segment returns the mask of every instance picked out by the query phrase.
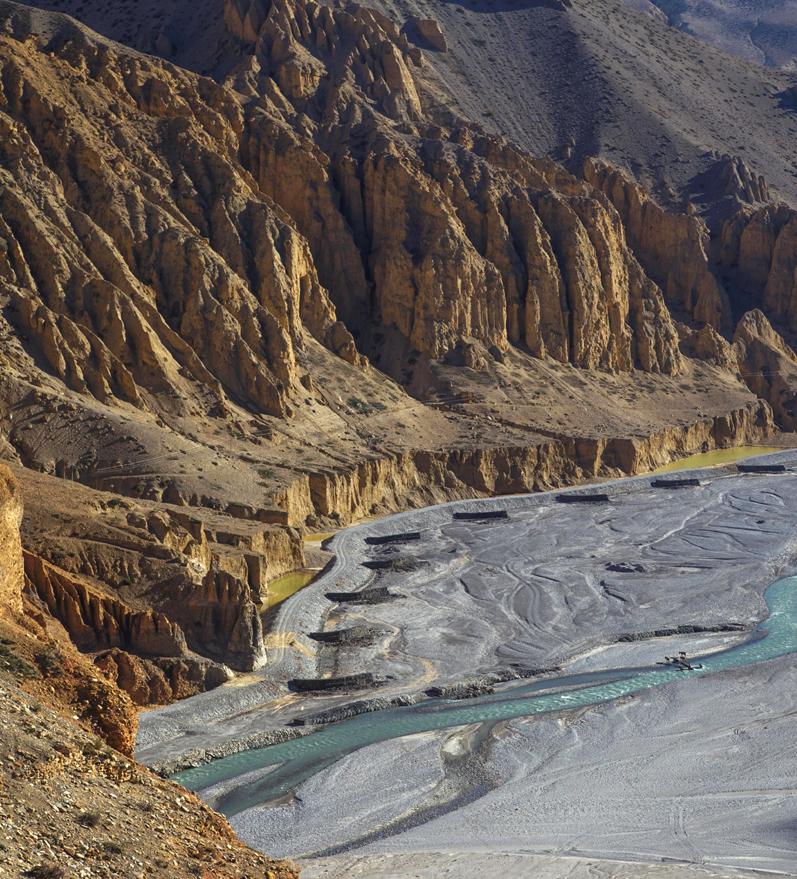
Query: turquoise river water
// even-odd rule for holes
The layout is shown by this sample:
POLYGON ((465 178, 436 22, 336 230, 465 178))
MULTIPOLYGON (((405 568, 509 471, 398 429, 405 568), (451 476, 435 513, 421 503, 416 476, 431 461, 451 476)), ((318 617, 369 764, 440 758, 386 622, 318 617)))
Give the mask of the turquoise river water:
POLYGON ((773 659, 797 651, 797 575, 778 580, 767 589, 764 595, 770 615, 745 642, 723 651, 690 660, 703 667, 687 673, 667 666, 624 668, 554 678, 517 685, 493 695, 463 701, 430 700, 413 706, 384 710, 358 716, 329 726, 317 732, 277 745, 235 754, 177 774, 172 778, 191 790, 198 791, 256 770, 274 767, 272 771, 244 782, 214 801, 214 806, 229 816, 280 797, 308 778, 350 753, 371 744, 416 733, 483 722, 492 722, 600 704, 676 681, 687 683, 692 675, 703 676, 773 659))

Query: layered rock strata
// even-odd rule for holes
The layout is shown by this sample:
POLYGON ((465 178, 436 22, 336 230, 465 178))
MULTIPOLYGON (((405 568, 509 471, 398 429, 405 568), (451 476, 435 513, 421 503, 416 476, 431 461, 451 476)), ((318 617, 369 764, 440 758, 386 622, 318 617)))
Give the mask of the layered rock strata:
MULTIPOLYGON (((265 661, 260 613, 271 578, 302 564, 300 536, 291 526, 338 521, 438 500, 553 487, 596 475, 639 472, 676 454, 764 438, 773 430, 772 412, 741 385, 747 371, 783 370, 793 357, 772 326, 754 315, 735 328, 738 301, 723 286, 732 271, 748 285, 750 303, 782 327, 790 322, 789 217, 776 208, 745 208, 727 227, 719 257, 703 220, 665 212, 632 183, 594 162, 578 177, 434 106, 442 88, 411 36, 374 10, 291 0, 230 0, 222 7, 225 26, 239 53, 217 82, 112 43, 60 16, 45 17, 9 2, 0 8, 0 345, 2 453, 49 476, 28 476, 30 521, 24 528, 30 592, 143 705, 221 680, 223 664, 245 671, 265 661), (671 392, 685 386, 701 401, 696 375, 717 381, 723 406, 695 404, 675 420, 608 416, 582 428, 576 415, 555 422, 549 410, 512 421, 492 405, 552 382, 552 396, 570 400, 581 384, 598 390, 615 377, 671 392), (49 510, 53 479, 106 489, 49 510)), ((789 425, 792 411, 787 379, 747 384, 789 425)), ((721 185, 763 198, 761 183, 729 166, 721 185)))
POLYGON ((10 470, 5 465, 0 465, 0 613, 12 615, 20 614, 23 608, 22 599, 24 580, 24 573, 20 535, 20 525, 22 518, 22 504, 20 490, 10 470))

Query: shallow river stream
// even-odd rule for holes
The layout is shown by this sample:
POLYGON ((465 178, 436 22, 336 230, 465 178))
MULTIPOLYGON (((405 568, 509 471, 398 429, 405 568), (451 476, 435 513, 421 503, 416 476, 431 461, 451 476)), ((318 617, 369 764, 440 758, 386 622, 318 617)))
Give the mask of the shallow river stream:
POLYGON ((745 642, 729 649, 690 660, 703 667, 692 671, 683 671, 667 666, 624 668, 551 678, 520 684, 491 695, 463 701, 430 700, 416 705, 364 714, 329 726, 317 732, 278 745, 236 754, 180 773, 173 778, 191 790, 198 791, 256 770, 275 767, 271 772, 245 781, 214 801, 213 805, 229 816, 283 795, 311 776, 353 751, 381 741, 422 732, 477 723, 503 720, 599 704, 679 680, 686 686, 691 675, 707 675, 772 659, 797 651, 797 576, 777 580, 764 593, 770 615, 745 642))

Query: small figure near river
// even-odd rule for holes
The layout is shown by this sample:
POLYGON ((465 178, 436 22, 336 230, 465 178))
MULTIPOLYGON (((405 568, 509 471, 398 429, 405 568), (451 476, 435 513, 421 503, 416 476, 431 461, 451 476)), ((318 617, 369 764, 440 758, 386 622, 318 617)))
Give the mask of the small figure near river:
POLYGON ((689 671, 702 669, 702 664, 697 665, 693 665, 688 661, 686 652, 680 651, 677 656, 665 656, 663 662, 657 662, 658 665, 668 665, 673 666, 682 671, 689 671))

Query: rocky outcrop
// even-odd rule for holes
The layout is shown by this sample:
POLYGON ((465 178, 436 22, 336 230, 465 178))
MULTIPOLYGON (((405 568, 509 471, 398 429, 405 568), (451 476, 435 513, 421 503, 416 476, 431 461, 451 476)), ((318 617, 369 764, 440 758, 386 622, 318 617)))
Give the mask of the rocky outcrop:
POLYGON ((716 211, 725 202, 724 210, 729 211, 738 210, 740 206, 747 204, 768 203, 770 199, 769 189, 763 176, 754 173, 740 157, 725 155, 718 156, 715 162, 702 174, 697 177, 693 184, 700 190, 702 200, 713 204, 716 211))
POLYGON ((661 286, 668 304, 678 315, 701 324, 707 324, 723 335, 730 333, 732 318, 730 305, 726 292, 709 265, 709 231, 704 221, 688 213, 675 213, 664 210, 634 182, 622 172, 600 161, 591 159, 585 162, 584 178, 605 193, 622 217, 631 247, 647 273, 661 286))
POLYGON ((703 188, 712 190, 714 203, 726 200, 726 212, 733 214, 720 224, 714 246, 709 246, 709 231, 704 221, 690 214, 666 212, 621 172, 595 160, 585 162, 585 178, 607 193, 623 218, 632 248, 650 276, 658 281, 674 311, 703 326, 682 329, 682 351, 689 356, 705 360, 740 375, 755 394, 771 403, 778 425, 793 431, 795 423, 793 352, 772 325, 770 319, 789 335, 797 333, 797 256, 797 214, 785 205, 748 206, 768 199, 766 182, 752 174, 742 161, 723 156, 700 182, 703 188), (734 332, 731 300, 725 289, 731 290, 734 310, 745 312, 734 332), (734 348, 727 344, 732 335, 734 348))
POLYGON ((649 471, 676 458, 699 452, 742 445, 758 444, 776 432, 772 410, 763 400, 720 416, 708 417, 690 425, 665 429, 649 436, 620 438, 605 440, 574 440, 576 459, 586 474, 632 475, 649 471))
POLYGON ((783 204, 743 211, 726 222, 722 229, 719 258, 722 266, 738 287, 740 308, 747 309, 759 308, 771 319, 791 333, 797 332, 797 287, 795 282, 797 231, 797 213, 783 204))
POLYGON ((700 324, 706 324, 727 338, 732 335, 733 321, 729 291, 737 314, 757 307, 789 333, 797 332, 797 290, 794 279, 797 266, 797 214, 784 204, 770 204, 760 207, 749 207, 769 197, 764 181, 752 175, 740 161, 725 157, 712 172, 711 180, 722 188, 717 197, 728 196, 732 203, 731 216, 721 222, 716 230, 716 243, 711 247, 706 222, 689 212, 677 213, 664 210, 622 172, 596 160, 587 160, 584 170, 584 177, 608 195, 622 217, 631 246, 648 274, 661 285, 667 302, 678 314, 700 324))
POLYGON ((756 309, 744 315, 737 326, 733 341, 733 348, 741 371, 751 389, 760 397, 770 400, 777 421, 786 430, 797 430, 797 356, 773 328, 763 313, 756 309))
MULTIPOLYGON (((136 610, 85 577, 69 573, 30 553, 25 551, 25 569, 28 591, 39 598, 53 617, 60 621, 77 647, 84 652, 96 652, 116 648, 144 657, 161 659, 184 657, 190 648, 211 659, 226 663, 238 670, 250 670, 265 661, 262 626, 249 584, 215 566, 198 583, 181 576, 170 584, 159 583, 159 594, 150 600, 159 610, 136 610)), ((204 681, 198 666, 189 671, 187 667, 186 683, 204 681)), ((179 678, 180 667, 171 665, 179 678)), ((178 681, 174 686, 178 690, 184 685, 178 681)), ((163 692, 153 685, 159 697, 163 692)))
POLYGON ((717 366, 731 373, 737 373, 739 367, 735 351, 729 342, 722 336, 709 324, 706 324, 697 331, 681 325, 682 335, 681 350, 689 356, 717 366))
POLYGON ((233 517, 217 511, 140 502, 134 503, 66 481, 20 469, 28 511, 23 527, 28 578, 37 595, 64 625, 80 649, 94 652, 118 648, 162 664, 159 668, 191 688, 203 680, 198 668, 182 668, 172 660, 195 654, 189 661, 207 665, 209 660, 247 671, 265 657, 258 607, 267 599, 268 581, 305 564, 299 532, 233 517))
POLYGON ((169 617, 180 622, 187 634, 191 646, 206 656, 224 663, 237 670, 249 671, 263 664, 266 658, 260 614, 248 583, 215 565, 199 583, 182 581, 173 589, 165 592, 159 604, 169 617))
MULTIPOLYGON (((298 385, 296 354, 313 333, 321 340, 334 334, 335 313, 318 281, 307 244, 253 185, 235 158, 243 120, 240 106, 227 90, 161 63, 119 53, 106 46, 73 39, 51 56, 35 45, 4 37, 0 52, 0 126, 4 181, 0 197, 0 234, 6 244, 0 252, 0 282, 10 299, 17 327, 50 370, 70 388, 108 403, 117 400, 144 409, 165 395, 191 412, 210 411, 230 395, 272 415, 285 415, 298 385), (105 138, 109 126, 118 136, 105 138)), ((347 348, 338 329, 335 341, 339 348, 347 348)))
POLYGON ((54 617, 60 621, 78 648, 88 652, 116 646, 145 655, 160 656, 179 656, 186 651, 185 637, 179 627, 162 614, 151 611, 137 611, 94 587, 84 578, 66 572, 26 551, 24 555, 26 584, 29 592, 40 599, 54 617))
POLYGON ((719 448, 758 443, 776 432, 772 410, 763 400, 721 414, 704 418, 692 424, 676 426, 644 436, 595 438, 564 436, 531 446, 433 452, 427 451, 410 452, 366 461, 351 470, 320 472, 293 484, 278 501, 285 505, 289 521, 299 523, 311 516, 347 523, 374 513, 405 509, 408 504, 420 506, 453 499, 531 492, 567 486, 589 477, 633 475, 654 469, 678 457, 719 448))
POLYGON ((94 658, 95 665, 120 689, 127 693, 136 705, 143 707, 169 703, 214 688, 230 679, 232 673, 222 665, 188 656, 174 659, 148 659, 133 655, 126 651, 115 648, 101 653, 94 658))
POLYGON ((315 254, 318 272, 339 313, 377 365, 398 377, 412 350, 438 360, 472 339, 499 350, 513 344, 583 367, 677 373, 681 366, 675 331, 658 287, 647 278, 628 247, 622 222, 608 201, 589 186, 461 123, 449 128, 430 124, 422 117, 414 73, 422 63, 395 26, 371 12, 353 7, 339 9, 279 0, 264 10, 251 68, 263 101, 246 117, 245 160, 263 190, 291 215, 315 254), (302 89, 284 92, 285 69, 307 64, 327 71, 319 81, 304 80, 302 89), (399 340, 386 350, 381 340, 388 334, 399 340), (295 113, 301 114, 304 125, 295 125, 295 113))
POLYGON ((429 48, 438 52, 447 52, 447 43, 443 31, 439 22, 434 19, 422 18, 415 16, 410 16, 408 20, 408 29, 412 35, 419 39, 420 45, 424 48, 429 48))
MULTIPOLYGON (((163 780, 133 760, 130 747, 120 754, 102 741, 103 730, 88 723, 83 714, 86 706, 60 703, 52 690, 66 686, 73 672, 68 668, 31 692, 29 681, 19 683, 3 672, 0 693, 0 762, 3 767, 3 873, 18 876, 86 876, 109 875, 153 877, 164 873, 172 879, 243 879, 299 879, 299 867, 286 861, 275 861, 244 846, 226 820, 195 796, 172 782, 163 780)), ((97 700, 94 707, 109 719, 117 713, 118 703, 107 697, 112 686, 90 665, 96 680, 96 692, 82 694, 97 700)))
POLYGON ((20 533, 20 526, 22 518, 22 499, 15 479, 6 466, 0 464, 0 614, 19 614, 22 610, 22 596, 24 581, 24 574, 20 533))

